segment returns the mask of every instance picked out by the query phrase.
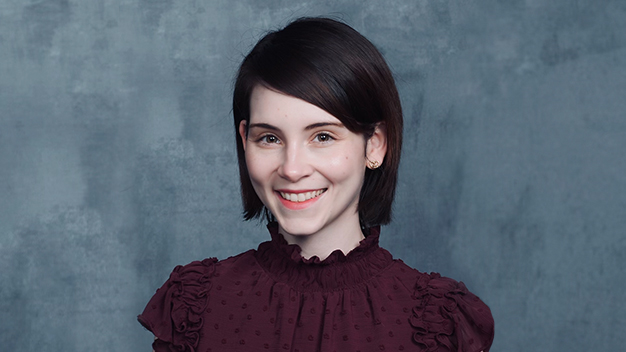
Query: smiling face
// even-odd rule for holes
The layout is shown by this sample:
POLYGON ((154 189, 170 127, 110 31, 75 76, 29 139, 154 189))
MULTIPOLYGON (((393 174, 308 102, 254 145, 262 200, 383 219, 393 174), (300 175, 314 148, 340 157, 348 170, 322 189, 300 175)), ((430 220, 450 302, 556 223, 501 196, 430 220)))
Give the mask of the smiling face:
POLYGON ((252 184, 260 199, 276 218, 279 224, 279 231, 285 236, 305 236, 323 233, 360 234, 360 228, 357 207, 366 167, 366 152, 371 161, 375 159, 382 163, 386 146, 383 134, 379 129, 367 143, 364 136, 350 131, 336 118, 320 108, 297 98, 280 93, 257 85, 250 96, 250 122, 242 121, 239 130, 245 150, 245 159, 252 184))

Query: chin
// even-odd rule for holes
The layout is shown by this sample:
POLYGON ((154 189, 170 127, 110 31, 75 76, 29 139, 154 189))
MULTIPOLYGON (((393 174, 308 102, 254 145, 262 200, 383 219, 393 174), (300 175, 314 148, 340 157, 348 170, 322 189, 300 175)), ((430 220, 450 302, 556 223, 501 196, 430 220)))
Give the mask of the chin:
POLYGON ((281 229, 288 234, 294 236, 308 236, 316 233, 322 228, 315 223, 312 223, 311 220, 292 220, 282 221, 278 218, 278 222, 281 229))

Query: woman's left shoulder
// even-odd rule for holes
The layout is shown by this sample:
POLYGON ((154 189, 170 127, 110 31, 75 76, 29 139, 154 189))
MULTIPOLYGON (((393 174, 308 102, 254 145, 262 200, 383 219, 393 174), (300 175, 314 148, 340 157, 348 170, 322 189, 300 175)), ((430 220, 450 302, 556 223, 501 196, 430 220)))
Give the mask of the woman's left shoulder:
POLYGON ((437 273, 424 273, 406 266, 402 261, 399 265, 404 266, 405 277, 408 282, 404 283, 413 291, 413 298, 415 302, 409 321, 414 329, 414 341, 422 346, 427 351, 437 351, 442 350, 459 351, 486 352, 490 349, 494 336, 494 321, 489 307, 478 297, 467 289, 464 283, 441 275, 437 273))

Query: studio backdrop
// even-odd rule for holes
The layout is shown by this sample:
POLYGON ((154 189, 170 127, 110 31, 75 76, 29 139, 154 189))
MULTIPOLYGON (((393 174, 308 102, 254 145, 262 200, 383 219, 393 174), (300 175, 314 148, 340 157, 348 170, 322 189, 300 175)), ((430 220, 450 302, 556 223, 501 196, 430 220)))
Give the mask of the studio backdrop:
POLYGON ((210 256, 222 259, 258 245, 270 237, 263 223, 242 221, 231 99, 234 74, 244 55, 263 34, 301 16, 329 16, 345 21, 371 40, 382 51, 394 72, 405 112, 404 143, 393 223, 382 228, 381 243, 394 255, 422 271, 435 271, 462 281, 491 308, 497 325, 493 351, 619 351, 626 345, 626 268, 626 2, 619 0, 530 0, 264 1, 204 0, 0 0, 0 349, 4 351, 149 351, 153 337, 134 320, 174 266, 210 256))

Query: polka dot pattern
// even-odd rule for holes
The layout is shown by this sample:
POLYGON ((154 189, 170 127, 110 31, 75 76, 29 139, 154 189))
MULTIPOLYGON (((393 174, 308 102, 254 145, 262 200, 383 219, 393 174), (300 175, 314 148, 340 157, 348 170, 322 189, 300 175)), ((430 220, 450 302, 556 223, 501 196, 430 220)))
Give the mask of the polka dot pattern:
POLYGON ((440 288, 438 279, 424 284, 423 277, 429 276, 410 268, 377 245, 378 234, 374 232, 359 247, 346 256, 336 252, 324 261, 302 259, 297 248, 288 245, 274 232, 272 241, 261 244, 257 251, 249 251, 222 261, 211 260, 192 263, 184 267, 177 267, 163 287, 159 289, 139 317, 140 322, 158 337, 153 345, 154 351, 189 350, 207 352, 268 350, 301 352, 332 351, 409 351, 435 347, 437 342, 421 332, 439 328, 448 331, 462 325, 468 340, 458 342, 467 351, 488 351, 493 337, 493 321, 488 307, 468 291, 454 291, 458 286, 440 288), (445 297, 454 296, 457 301, 438 303, 434 311, 417 309, 436 301, 427 302, 420 289, 445 297), (448 326, 439 320, 430 320, 435 311, 445 311, 450 318, 448 326))

